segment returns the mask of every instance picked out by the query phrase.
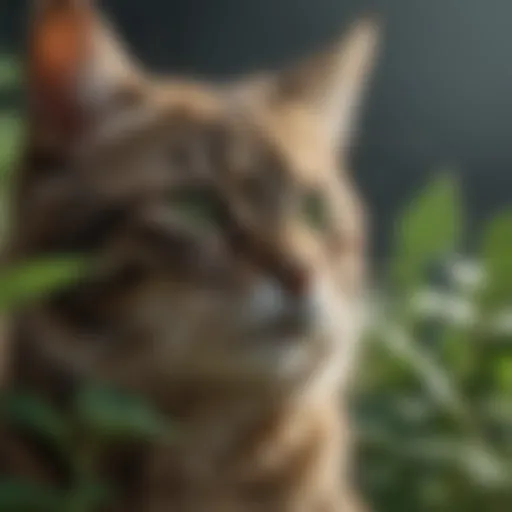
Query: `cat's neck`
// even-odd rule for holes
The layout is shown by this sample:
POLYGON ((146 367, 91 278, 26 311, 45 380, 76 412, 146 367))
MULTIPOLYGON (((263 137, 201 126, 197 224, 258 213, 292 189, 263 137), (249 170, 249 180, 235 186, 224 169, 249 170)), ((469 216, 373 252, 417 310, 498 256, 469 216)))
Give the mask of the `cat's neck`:
MULTIPOLYGON (((198 500, 193 509, 199 511, 231 510, 227 504, 232 504, 234 510, 246 510, 250 503, 262 503, 262 507, 253 510, 273 512, 320 510, 319 505, 339 502, 339 491, 344 485, 343 468, 349 442, 348 428, 339 403, 332 394, 312 399, 282 396, 277 389, 273 394, 265 392, 234 387, 230 390, 205 389, 202 385, 200 389, 185 389, 167 404, 167 413, 176 424, 176 437, 169 445, 156 447, 148 462, 147 478, 153 499, 167 504, 184 497, 196 496, 198 500), (305 507, 305 503, 312 503, 310 508, 305 507)), ((330 512, 339 508, 324 508, 330 512)))

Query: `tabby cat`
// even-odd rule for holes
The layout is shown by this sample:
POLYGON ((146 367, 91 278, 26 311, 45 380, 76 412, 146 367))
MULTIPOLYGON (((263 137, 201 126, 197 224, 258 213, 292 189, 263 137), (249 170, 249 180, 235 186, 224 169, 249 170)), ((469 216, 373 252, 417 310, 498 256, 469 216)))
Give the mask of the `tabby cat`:
MULTIPOLYGON (((362 326, 366 229, 363 210, 348 174, 339 166, 355 131, 355 117, 375 52, 378 30, 374 19, 358 19, 339 43, 298 65, 230 83, 210 84, 175 76, 154 78, 130 57, 90 0, 42 0, 35 2, 27 58, 28 93, 27 134, 18 182, 9 257, 15 261, 57 253, 79 253, 94 256, 94 269, 73 286, 24 308, 13 319, 8 378, 10 389, 35 391, 63 409, 70 406, 74 392, 90 378, 141 395, 178 426, 175 440, 110 455, 100 469, 118 492, 111 511, 236 512, 359 512, 351 473, 350 432, 344 402, 362 326)), ((69 477, 59 461, 33 440, 5 426, 0 456, 0 471, 63 487, 69 477)))

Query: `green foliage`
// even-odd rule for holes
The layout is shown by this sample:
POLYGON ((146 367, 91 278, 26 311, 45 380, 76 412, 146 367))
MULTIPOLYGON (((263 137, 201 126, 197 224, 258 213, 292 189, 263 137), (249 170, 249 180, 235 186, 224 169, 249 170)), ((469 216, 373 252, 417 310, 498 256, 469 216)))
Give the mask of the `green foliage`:
POLYGON ((0 480, 0 511, 5 512, 87 512, 95 510, 105 504, 108 495, 102 485, 95 483, 84 483, 76 488, 69 491, 59 491, 48 486, 33 484, 18 480, 0 480))
POLYGON ((70 437, 70 432, 66 420, 59 415, 51 406, 35 397, 24 394, 14 394, 4 396, 0 402, 0 417, 16 428, 28 432, 37 433, 38 436, 43 438, 55 446, 66 447, 65 443, 70 437))
POLYGON ((484 233, 482 245, 482 261, 489 274, 490 285, 486 291, 485 295, 487 300, 494 304, 499 304, 504 301, 512 302, 512 210, 501 213, 492 220, 484 233))
POLYGON ((3 512, 66 512, 70 510, 66 508, 66 502, 62 494, 54 489, 40 485, 31 484, 23 481, 7 480, 0 480, 0 509, 3 512))
MULTIPOLYGON (((15 105, 10 104, 0 112, 0 186, 5 176, 12 168, 12 163, 19 145, 22 124, 20 116, 11 108, 15 105)), ((0 55, 0 94, 12 95, 18 92, 20 88, 20 74, 21 74, 17 60, 7 55, 0 55)))
POLYGON ((64 286, 71 284, 79 279, 83 278, 85 273, 89 268, 87 260, 83 258, 65 256, 48 259, 28 262, 0 270, 0 311, 10 308, 14 308, 64 286))
POLYGON ((17 153, 20 141, 22 129, 22 125, 19 117, 12 113, 3 113, 0 117, 0 180, 4 180, 12 169, 13 159, 17 153))
POLYGON ((495 217, 485 228, 480 250, 473 261, 466 261, 456 254, 463 226, 463 215, 455 182, 442 176, 411 204, 398 224, 397 243, 390 266, 393 293, 378 309, 366 359, 362 367, 356 404, 361 435, 361 472, 366 491, 376 510, 427 512, 431 511, 498 512, 512 509, 512 326, 512 215, 508 211, 495 217), (430 280, 428 270, 437 265, 444 279, 430 280))
POLYGON ((392 282, 394 286, 410 289, 421 283, 427 266, 434 260, 445 255, 456 247, 462 226, 461 215, 461 206, 456 182, 448 175, 443 175, 428 186, 425 192, 411 204, 397 223, 394 257, 391 262, 392 282))
POLYGON ((19 86, 21 72, 19 62, 14 58, 10 56, 6 55, 0 55, 0 89, 11 89, 15 88, 19 86))
POLYGON ((164 420, 142 401, 107 388, 96 385, 90 385, 79 394, 77 402, 77 414, 80 422, 96 439, 121 441, 160 438, 166 437, 170 432, 169 427, 164 420))
POLYGON ((66 414, 57 412, 52 406, 37 397, 20 394, 5 395, 0 402, 0 420, 22 432, 38 437, 68 468, 73 479, 70 489, 58 489, 33 485, 26 482, 0 479, 0 511, 55 512, 91 512, 108 503, 110 496, 108 486, 98 478, 98 469, 104 455, 112 445, 118 446, 122 443, 156 441, 167 442, 172 431, 166 421, 157 414, 145 403, 104 386, 90 384, 78 392, 70 409, 66 414))

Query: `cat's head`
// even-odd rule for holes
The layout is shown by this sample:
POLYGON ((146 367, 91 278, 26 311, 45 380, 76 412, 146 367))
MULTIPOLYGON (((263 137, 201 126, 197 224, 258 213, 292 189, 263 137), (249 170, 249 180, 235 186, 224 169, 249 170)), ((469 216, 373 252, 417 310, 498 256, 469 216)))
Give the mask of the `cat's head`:
POLYGON ((252 366, 289 372, 320 355, 323 361, 339 351, 333 349, 352 340, 357 322, 355 303, 362 284, 365 233, 363 213, 349 177, 340 169, 355 131, 357 109, 370 67, 377 38, 376 22, 367 18, 356 21, 339 43, 297 65, 231 83, 211 84, 179 77, 153 78, 129 57, 89 1, 41 0, 36 10, 29 53, 30 148, 65 163, 93 188, 100 201, 125 203, 137 213, 139 226, 152 227, 154 237, 130 238, 130 228, 120 237, 116 255, 139 253, 151 261, 154 246, 167 247, 169 259, 161 258, 128 301, 120 301, 129 312, 128 323, 143 315, 151 325, 164 329, 175 361, 193 360, 246 372, 252 366), (206 268, 223 279, 217 287, 202 271, 206 268))

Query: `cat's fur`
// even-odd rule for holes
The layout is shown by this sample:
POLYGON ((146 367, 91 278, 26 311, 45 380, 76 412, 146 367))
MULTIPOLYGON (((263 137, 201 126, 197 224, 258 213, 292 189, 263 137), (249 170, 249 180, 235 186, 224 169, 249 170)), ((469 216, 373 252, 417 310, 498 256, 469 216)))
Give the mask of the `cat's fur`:
MULTIPOLYGON (((132 62, 88 1, 38 1, 29 48, 29 128, 23 166, 19 174, 10 258, 16 260, 50 253, 80 251, 96 256, 96 272, 71 289, 25 308, 13 324, 10 387, 36 390, 63 408, 83 378, 101 379, 144 396, 176 423, 178 432, 174 443, 146 447, 137 457, 127 485, 110 466, 105 470, 119 486, 121 498, 113 510, 197 512, 352 512, 359 509, 350 475, 350 436, 343 399, 361 329, 361 296, 364 289, 364 214, 348 174, 339 168, 355 127, 354 118, 376 42, 376 23, 367 19, 358 21, 340 43, 301 65, 230 84, 214 85, 171 77, 164 80, 150 77, 132 62), (210 210, 206 213, 188 210, 199 202, 210 210)), ((60 484, 65 477, 58 468, 45 468, 44 453, 33 454, 13 432, 5 433, 13 441, 3 448, 4 470, 60 484)))

